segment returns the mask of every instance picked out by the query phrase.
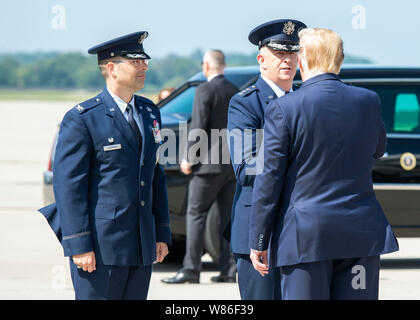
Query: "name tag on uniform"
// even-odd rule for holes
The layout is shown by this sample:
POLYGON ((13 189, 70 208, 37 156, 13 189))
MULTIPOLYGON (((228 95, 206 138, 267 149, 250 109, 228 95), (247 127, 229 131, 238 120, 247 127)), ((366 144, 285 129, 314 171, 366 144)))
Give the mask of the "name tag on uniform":
POLYGON ((104 148, 104 151, 107 151, 118 150, 122 148, 121 145, 122 144, 113 144, 115 145, 110 145, 102 147, 104 148))

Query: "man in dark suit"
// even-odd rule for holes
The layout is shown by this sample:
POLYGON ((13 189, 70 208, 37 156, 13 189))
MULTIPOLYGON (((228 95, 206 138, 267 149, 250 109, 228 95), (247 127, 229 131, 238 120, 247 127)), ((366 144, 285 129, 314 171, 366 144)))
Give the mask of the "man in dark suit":
POLYGON ((223 76, 225 65, 225 58, 223 52, 219 50, 210 50, 204 55, 202 68, 207 81, 197 87, 193 108, 185 157, 181 163, 181 169, 184 174, 188 175, 192 174, 188 189, 186 253, 183 263, 183 267, 174 277, 162 279, 164 283, 183 283, 187 282, 198 283, 201 267, 201 260, 203 248, 206 218, 211 205, 216 202, 220 217, 220 252, 219 261, 220 275, 212 278, 212 282, 236 282, 236 269, 229 248, 229 244, 221 235, 229 220, 234 191, 235 180, 230 162, 226 136, 227 114, 228 105, 231 98, 239 89, 223 76), (199 142, 195 142, 197 136, 201 137, 199 142))
POLYGON ((89 49, 89 54, 97 54, 99 66, 108 86, 99 95, 80 104, 67 112, 61 124, 54 162, 54 191, 56 203, 41 210, 48 218, 62 243, 65 256, 69 256, 71 273, 76 299, 146 299, 149 285, 153 261, 161 262, 168 252, 167 245, 171 240, 165 172, 157 162, 156 152, 161 142, 160 131, 161 122, 159 109, 150 100, 133 94, 143 88, 149 57, 144 51, 142 43, 147 36, 148 32, 136 32, 101 44, 89 49))
POLYGON ((262 173, 256 177, 252 203, 250 237, 251 256, 255 269, 264 276, 269 272, 268 265, 280 267, 283 299, 378 299, 378 288, 380 255, 398 250, 398 244, 389 224, 375 196, 373 189, 371 174, 374 159, 381 157, 386 150, 386 134, 381 115, 381 108, 378 95, 372 91, 347 85, 340 81, 338 74, 344 57, 342 40, 334 31, 323 29, 304 29, 299 33, 300 41, 299 68, 304 82, 299 90, 273 102, 267 108, 264 129, 264 152, 259 154, 258 163, 263 166, 262 173))
POLYGON ((292 87, 297 68, 297 54, 299 47, 298 30, 305 27, 303 23, 295 20, 285 19, 278 19, 258 26, 251 31, 248 37, 251 43, 258 46, 260 51, 257 57, 260 67, 261 74, 255 84, 235 95, 230 102, 228 118, 228 127, 230 135, 239 139, 231 139, 230 150, 237 183, 232 213, 231 226, 231 246, 237 264, 238 274, 238 281, 241 297, 245 300, 269 300, 281 298, 280 291, 276 289, 276 285, 279 281, 280 274, 278 269, 273 269, 268 276, 262 278, 254 269, 249 256, 250 251, 249 244, 249 217, 251 209, 252 193, 256 171, 255 165, 252 161, 259 149, 257 131, 262 130, 264 123, 264 117, 268 104, 276 98, 282 97, 287 93, 297 89, 292 87), (247 130, 252 132, 252 142, 244 135, 247 130), (238 154, 240 159, 235 159, 238 154))

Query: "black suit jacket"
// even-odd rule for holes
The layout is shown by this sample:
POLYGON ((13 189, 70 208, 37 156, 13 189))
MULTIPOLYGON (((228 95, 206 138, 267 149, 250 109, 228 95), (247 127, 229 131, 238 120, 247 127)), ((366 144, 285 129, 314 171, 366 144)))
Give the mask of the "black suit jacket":
POLYGON ((229 172, 233 172, 232 170, 226 136, 227 118, 229 102, 233 95, 238 92, 238 88, 230 82, 222 75, 218 75, 210 81, 200 84, 197 88, 194 100, 191 122, 189 128, 190 138, 197 137, 187 143, 188 157, 188 161, 193 164, 193 174, 203 174, 229 172), (197 131, 193 129, 202 129, 201 134, 199 130, 197 131), (220 132, 220 137, 214 134, 220 132), (213 138, 212 135, 212 129, 218 129, 213 131, 213 138), (204 130, 207 136, 204 136, 204 130), (200 135, 200 139, 196 136, 200 135))

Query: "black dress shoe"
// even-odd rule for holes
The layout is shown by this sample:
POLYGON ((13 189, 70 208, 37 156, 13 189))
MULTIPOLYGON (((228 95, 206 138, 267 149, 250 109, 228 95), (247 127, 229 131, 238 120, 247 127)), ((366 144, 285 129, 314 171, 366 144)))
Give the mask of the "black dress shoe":
POLYGON ((220 274, 220 275, 212 277, 211 276, 211 280, 212 282, 221 283, 236 283, 236 276, 232 276, 224 275, 220 274))
POLYGON ((192 283, 199 283, 199 274, 189 270, 180 270, 174 277, 166 278, 161 279, 162 282, 169 284, 173 284, 192 283))

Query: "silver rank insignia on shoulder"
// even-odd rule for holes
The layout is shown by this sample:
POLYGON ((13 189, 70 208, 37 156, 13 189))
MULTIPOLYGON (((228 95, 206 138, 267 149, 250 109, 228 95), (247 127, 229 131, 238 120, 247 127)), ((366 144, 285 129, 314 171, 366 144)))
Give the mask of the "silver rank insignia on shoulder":
POLYGON ((79 111, 83 111, 85 109, 80 105, 79 105, 75 108, 79 111))
POLYGON ((150 107, 146 107, 146 109, 148 112, 152 112, 152 109, 150 107))
POLYGON ((111 143, 115 142, 114 141, 114 139, 115 138, 112 137, 108 138, 108 142, 111 143))
POLYGON ((156 116, 155 115, 151 113, 150 116, 151 119, 156 119, 156 116))

